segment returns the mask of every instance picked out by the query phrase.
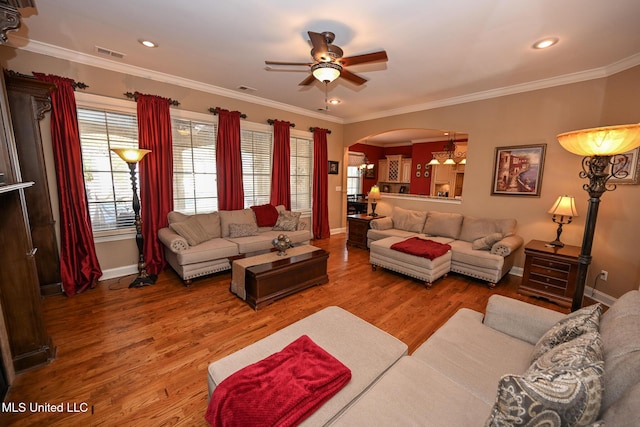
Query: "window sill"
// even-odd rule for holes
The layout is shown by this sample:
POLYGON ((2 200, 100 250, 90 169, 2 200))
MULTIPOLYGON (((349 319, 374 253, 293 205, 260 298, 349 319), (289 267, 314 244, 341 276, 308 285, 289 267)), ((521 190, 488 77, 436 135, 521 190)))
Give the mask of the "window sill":
POLYGON ((135 228, 125 228, 127 229, 115 230, 110 230, 106 231, 94 232, 94 243, 102 243, 114 241, 127 240, 135 238, 136 233, 135 228))

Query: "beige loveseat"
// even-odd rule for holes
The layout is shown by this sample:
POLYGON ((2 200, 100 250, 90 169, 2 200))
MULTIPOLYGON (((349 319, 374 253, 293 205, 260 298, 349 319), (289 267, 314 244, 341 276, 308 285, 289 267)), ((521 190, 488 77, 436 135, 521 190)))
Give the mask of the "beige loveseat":
POLYGON ((462 308, 408 357, 404 343, 338 307, 328 307, 210 365, 208 371, 209 396, 228 375, 278 351, 304 333, 351 370, 352 381, 301 424, 307 426, 454 426, 585 425, 619 427, 636 425, 640 417, 640 291, 631 291, 621 297, 603 315, 598 304, 567 315, 499 295, 490 296, 485 314, 462 308))
POLYGON ((274 220, 257 218, 256 213, 262 211, 249 208, 240 210, 220 211, 203 214, 187 215, 175 211, 168 214, 169 226, 159 230, 158 237, 165 247, 165 257, 170 266, 174 269, 187 285, 195 278, 231 269, 231 258, 244 254, 253 255, 269 251, 273 247, 271 242, 281 234, 289 237, 292 245, 308 244, 312 236, 307 223, 300 218, 300 213, 286 211, 283 205, 275 206, 274 220))
MULTIPOLYGON (((480 218, 454 213, 412 210, 394 207, 391 215, 370 221, 371 228, 367 234, 369 248, 373 242, 386 239, 389 244, 401 238, 420 236, 451 246, 451 254, 450 271, 485 280, 492 288, 513 266, 517 250, 523 245, 523 238, 516 234, 517 219, 502 219, 480 218)), ((404 270, 401 263, 388 264, 382 260, 375 260, 375 252, 372 256, 372 263, 388 268, 392 268, 401 273, 411 275, 411 269, 404 270)))

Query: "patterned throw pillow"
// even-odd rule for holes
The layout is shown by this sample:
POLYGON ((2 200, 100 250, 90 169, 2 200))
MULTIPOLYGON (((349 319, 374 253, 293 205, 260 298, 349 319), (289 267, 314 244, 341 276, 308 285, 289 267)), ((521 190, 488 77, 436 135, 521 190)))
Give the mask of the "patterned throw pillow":
POLYGON ((601 405, 604 382, 604 367, 602 342, 598 331, 583 335, 571 341, 558 345, 540 357, 522 376, 506 375, 501 378, 496 401, 486 426, 539 426, 588 425, 596 420, 601 405))
POLYGON ((250 236, 254 236, 259 234, 258 226, 255 224, 240 224, 231 223, 229 226, 229 237, 232 238, 246 237, 250 236))
POLYGON ((194 215, 185 220, 180 222, 174 222, 170 224, 170 228, 186 240, 190 246, 195 246, 209 239, 208 235, 198 219, 194 215))
POLYGON ((532 363, 549 350, 558 345, 570 341, 575 338, 586 333, 593 332, 598 332, 601 312, 603 307, 598 303, 593 305, 583 308, 569 314, 559 321, 539 339, 534 348, 530 359, 532 363))
POLYGON ((277 231, 294 231, 297 229, 301 212, 281 211, 279 214, 278 219, 273 229, 277 231))

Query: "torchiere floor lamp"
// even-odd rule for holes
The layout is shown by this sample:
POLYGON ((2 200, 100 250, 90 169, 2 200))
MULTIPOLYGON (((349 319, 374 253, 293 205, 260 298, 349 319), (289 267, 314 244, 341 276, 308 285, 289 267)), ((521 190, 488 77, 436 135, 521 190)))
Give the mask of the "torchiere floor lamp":
POLYGON ((557 139, 564 149, 572 153, 583 156, 582 166, 583 170, 578 174, 582 178, 586 178, 590 181, 583 185, 583 189, 588 192, 590 196, 581 251, 578 260, 578 270, 571 311, 581 309, 588 268, 592 258, 591 253, 600 199, 604 192, 615 190, 616 186, 607 181, 612 177, 620 179, 628 175, 627 166, 628 160, 627 156, 618 156, 614 162, 614 156, 620 155, 634 149, 640 145, 640 124, 632 124, 588 129, 569 132, 558 135, 557 139))
POLYGON ((135 216, 134 219, 136 230, 136 241, 139 252, 138 267, 138 275, 129 286, 129 288, 138 287, 154 284, 156 280, 156 276, 147 274, 143 250, 144 240, 141 227, 142 223, 140 216, 140 201, 137 193, 136 172, 136 166, 142 159, 145 155, 151 152, 151 150, 142 149, 120 148, 112 148, 111 151, 115 152, 119 157, 127 163, 129 167, 133 193, 133 208, 135 216))

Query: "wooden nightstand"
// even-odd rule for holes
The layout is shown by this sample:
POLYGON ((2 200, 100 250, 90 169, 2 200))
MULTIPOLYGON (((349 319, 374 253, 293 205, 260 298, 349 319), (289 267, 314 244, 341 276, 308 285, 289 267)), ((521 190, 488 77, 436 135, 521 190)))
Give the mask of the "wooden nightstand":
POLYGON ((347 245, 358 247, 363 249, 367 249, 367 233, 370 227, 370 221, 376 219, 384 218, 384 216, 370 216, 366 214, 356 214, 352 215, 347 215, 348 229, 348 236, 347 245))
POLYGON ((565 307, 571 307, 576 281, 578 266, 578 259, 581 249, 580 247, 566 245, 562 247, 549 247, 547 242, 532 240, 525 247, 525 253, 526 257, 522 281, 518 289, 519 293, 526 295, 544 297, 565 307))

